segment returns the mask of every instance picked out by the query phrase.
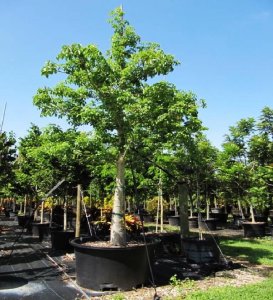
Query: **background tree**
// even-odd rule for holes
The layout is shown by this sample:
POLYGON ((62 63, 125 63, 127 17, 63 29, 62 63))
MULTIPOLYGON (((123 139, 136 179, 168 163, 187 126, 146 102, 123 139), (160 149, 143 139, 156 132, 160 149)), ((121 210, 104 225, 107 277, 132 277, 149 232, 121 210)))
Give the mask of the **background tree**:
POLYGON ((59 126, 51 125, 43 129, 39 129, 36 125, 32 125, 27 136, 21 139, 19 145, 19 153, 18 162, 17 179, 21 186, 25 186, 25 192, 33 197, 41 198, 47 192, 59 181, 65 177, 66 181, 56 192, 63 195, 66 194, 71 195, 76 194, 75 189, 76 184, 82 184, 86 189, 90 182, 92 175, 94 164, 95 166, 94 148, 98 150, 99 146, 90 134, 83 132, 78 132, 72 128, 64 132, 59 126))
POLYGON ((14 179, 14 166, 17 155, 16 154, 16 140, 14 135, 12 132, 8 133, 4 132, 1 132, 0 135, 0 191, 1 197, 7 197, 11 195, 15 192, 14 179))
MULTIPOLYGON (((272 171, 271 165, 272 161, 272 128, 273 110, 266 106, 262 111, 259 122, 253 118, 241 119, 236 125, 230 127, 230 134, 226 136, 226 141, 223 145, 223 150, 220 156, 219 175, 228 188, 231 193, 237 194, 237 198, 245 200, 250 208, 250 210, 253 223, 255 219, 253 208, 256 208, 256 212, 263 212, 265 208, 269 206, 272 199, 272 182, 270 178, 272 171)), ((239 204, 239 210, 240 208, 240 201, 239 204)))

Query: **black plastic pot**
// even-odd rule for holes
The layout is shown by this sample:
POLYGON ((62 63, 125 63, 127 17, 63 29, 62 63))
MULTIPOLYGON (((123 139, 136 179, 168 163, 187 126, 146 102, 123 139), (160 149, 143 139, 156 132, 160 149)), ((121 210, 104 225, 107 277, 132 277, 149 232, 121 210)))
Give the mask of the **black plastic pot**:
POLYGON ((44 223, 32 222, 32 236, 37 237, 38 237, 40 242, 44 240, 45 239, 49 238, 49 223, 47 222, 44 223))
POLYGON ((193 238, 186 238, 182 239, 182 246, 185 254, 188 261, 192 263, 215 263, 219 262, 220 257, 220 253, 218 248, 214 240, 212 239, 207 239, 201 240, 193 238))
MULTIPOLYGON (((69 243, 74 247, 76 262, 76 281, 80 286, 98 291, 117 290, 130 290, 139 287, 145 283, 149 274, 148 261, 145 244, 128 247, 100 247, 84 245, 84 242, 92 240, 89 238, 75 238, 69 243)), ((153 260, 153 255, 154 243, 147 244, 149 256, 151 261, 153 260)))
POLYGON ((207 231, 213 231, 217 229, 217 220, 212 218, 210 219, 203 219, 200 224, 201 225, 199 225, 202 230, 207 231))
POLYGON ((32 231, 32 224, 34 217, 33 215, 17 215, 18 225, 27 229, 27 232, 31 233, 32 231))
POLYGON ((244 220, 240 214, 233 214, 233 222, 234 226, 238 228, 239 229, 243 228, 242 227, 242 223, 246 220, 245 219, 244 220))
POLYGON ((254 223, 250 222, 243 222, 242 224, 244 232, 244 237, 264 237, 266 233, 265 232, 265 222, 258 222, 254 223))
POLYGON ((71 240, 75 237, 75 233, 73 230, 69 230, 65 231, 52 227, 54 228, 50 228, 51 240, 51 246, 52 250, 56 251, 60 251, 73 252, 74 248, 73 247, 70 243, 70 239, 71 240))
POLYGON ((198 228, 198 217, 189 217, 188 219, 189 225, 190 230, 192 228, 198 228))
POLYGON ((152 240, 157 241, 157 243, 155 243, 155 256, 158 257, 164 257, 167 255, 165 254, 172 255, 177 255, 181 253, 181 238, 179 233, 171 232, 160 232, 158 233, 148 233, 146 234, 146 238, 152 240))
POLYGON ((270 234, 273 238, 273 225, 270 225, 269 228, 270 234))
MULTIPOLYGON (((262 222, 266 223, 267 226, 268 222, 268 217, 264 215, 254 215, 255 221, 256 222, 262 222)), ((251 221, 250 217, 249 220, 250 221, 251 221)))
POLYGON ((146 216, 144 213, 143 217, 143 221, 147 223, 152 222, 154 222, 154 217, 153 216, 148 214, 146 216))
POLYGON ((169 225, 174 226, 180 226, 180 216, 169 216, 168 219, 169 225))
POLYGON ((220 227, 224 227, 227 223, 228 214, 226 213, 222 213, 218 212, 220 213, 211 213, 211 217, 217 220, 217 228, 218 226, 220 227))

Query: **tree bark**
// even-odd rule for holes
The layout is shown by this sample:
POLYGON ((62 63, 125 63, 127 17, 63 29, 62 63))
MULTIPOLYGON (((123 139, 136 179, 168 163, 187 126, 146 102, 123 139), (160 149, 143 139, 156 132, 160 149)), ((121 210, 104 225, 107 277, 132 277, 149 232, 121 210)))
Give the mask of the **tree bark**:
POLYGON ((110 241, 112 245, 119 246, 126 246, 126 239, 125 216, 124 194, 125 172, 125 160, 124 153, 120 152, 117 163, 117 170, 116 183, 114 199, 112 215, 111 226, 111 230, 110 241))
POLYGON ((179 182, 178 185, 178 190, 179 204, 180 224, 180 232, 181 238, 184 238, 189 236, 189 231, 188 212, 188 190, 187 186, 185 182, 179 182))

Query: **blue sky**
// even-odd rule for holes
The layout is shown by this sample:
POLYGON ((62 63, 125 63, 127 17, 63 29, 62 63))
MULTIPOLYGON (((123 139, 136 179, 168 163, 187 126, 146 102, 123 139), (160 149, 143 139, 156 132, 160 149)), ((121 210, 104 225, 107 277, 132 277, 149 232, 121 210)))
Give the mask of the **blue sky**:
POLYGON ((32 122, 41 127, 51 123, 64 124, 64 121, 48 118, 41 118, 38 110, 32 103, 32 99, 38 88, 53 83, 40 75, 41 68, 47 60, 54 60, 62 45, 74 43, 86 44, 90 43, 98 45, 103 52, 108 48, 112 32, 108 21, 110 11, 122 3, 127 19, 144 41, 158 42, 166 52, 174 55, 182 63, 166 78, 180 89, 193 91, 198 97, 206 100, 207 108, 200 111, 200 117, 208 128, 207 135, 212 144, 219 147, 223 141, 223 136, 228 132, 228 128, 242 118, 259 116, 263 107, 268 106, 273 107, 273 0, 119 0, 0 0, 0 116, 2 120, 5 102, 7 106, 3 130, 14 131, 17 138, 25 136, 32 122))

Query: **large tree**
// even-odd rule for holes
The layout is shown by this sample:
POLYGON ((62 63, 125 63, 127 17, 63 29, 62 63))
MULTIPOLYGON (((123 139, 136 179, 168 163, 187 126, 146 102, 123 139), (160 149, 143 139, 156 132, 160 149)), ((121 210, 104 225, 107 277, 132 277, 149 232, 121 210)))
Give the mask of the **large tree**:
POLYGON ((172 71, 178 63, 172 55, 166 54, 156 43, 144 43, 124 18, 124 13, 120 7, 113 11, 110 21, 113 31, 110 49, 104 54, 94 45, 83 46, 79 44, 64 46, 57 57, 57 62, 48 61, 42 69, 42 75, 47 77, 60 72, 65 79, 52 88, 47 87, 38 89, 37 93, 34 97, 34 104, 41 109, 42 116, 53 116, 64 117, 73 125, 89 124, 103 142, 112 146, 115 150, 117 169, 111 231, 111 244, 121 246, 126 245, 126 233, 124 223, 124 178, 126 158, 133 148, 142 146, 149 143, 163 150, 163 144, 174 138, 181 141, 193 132, 199 129, 198 115, 195 94, 178 91, 173 84, 163 81, 153 83, 148 79, 161 75, 165 75, 172 71))

